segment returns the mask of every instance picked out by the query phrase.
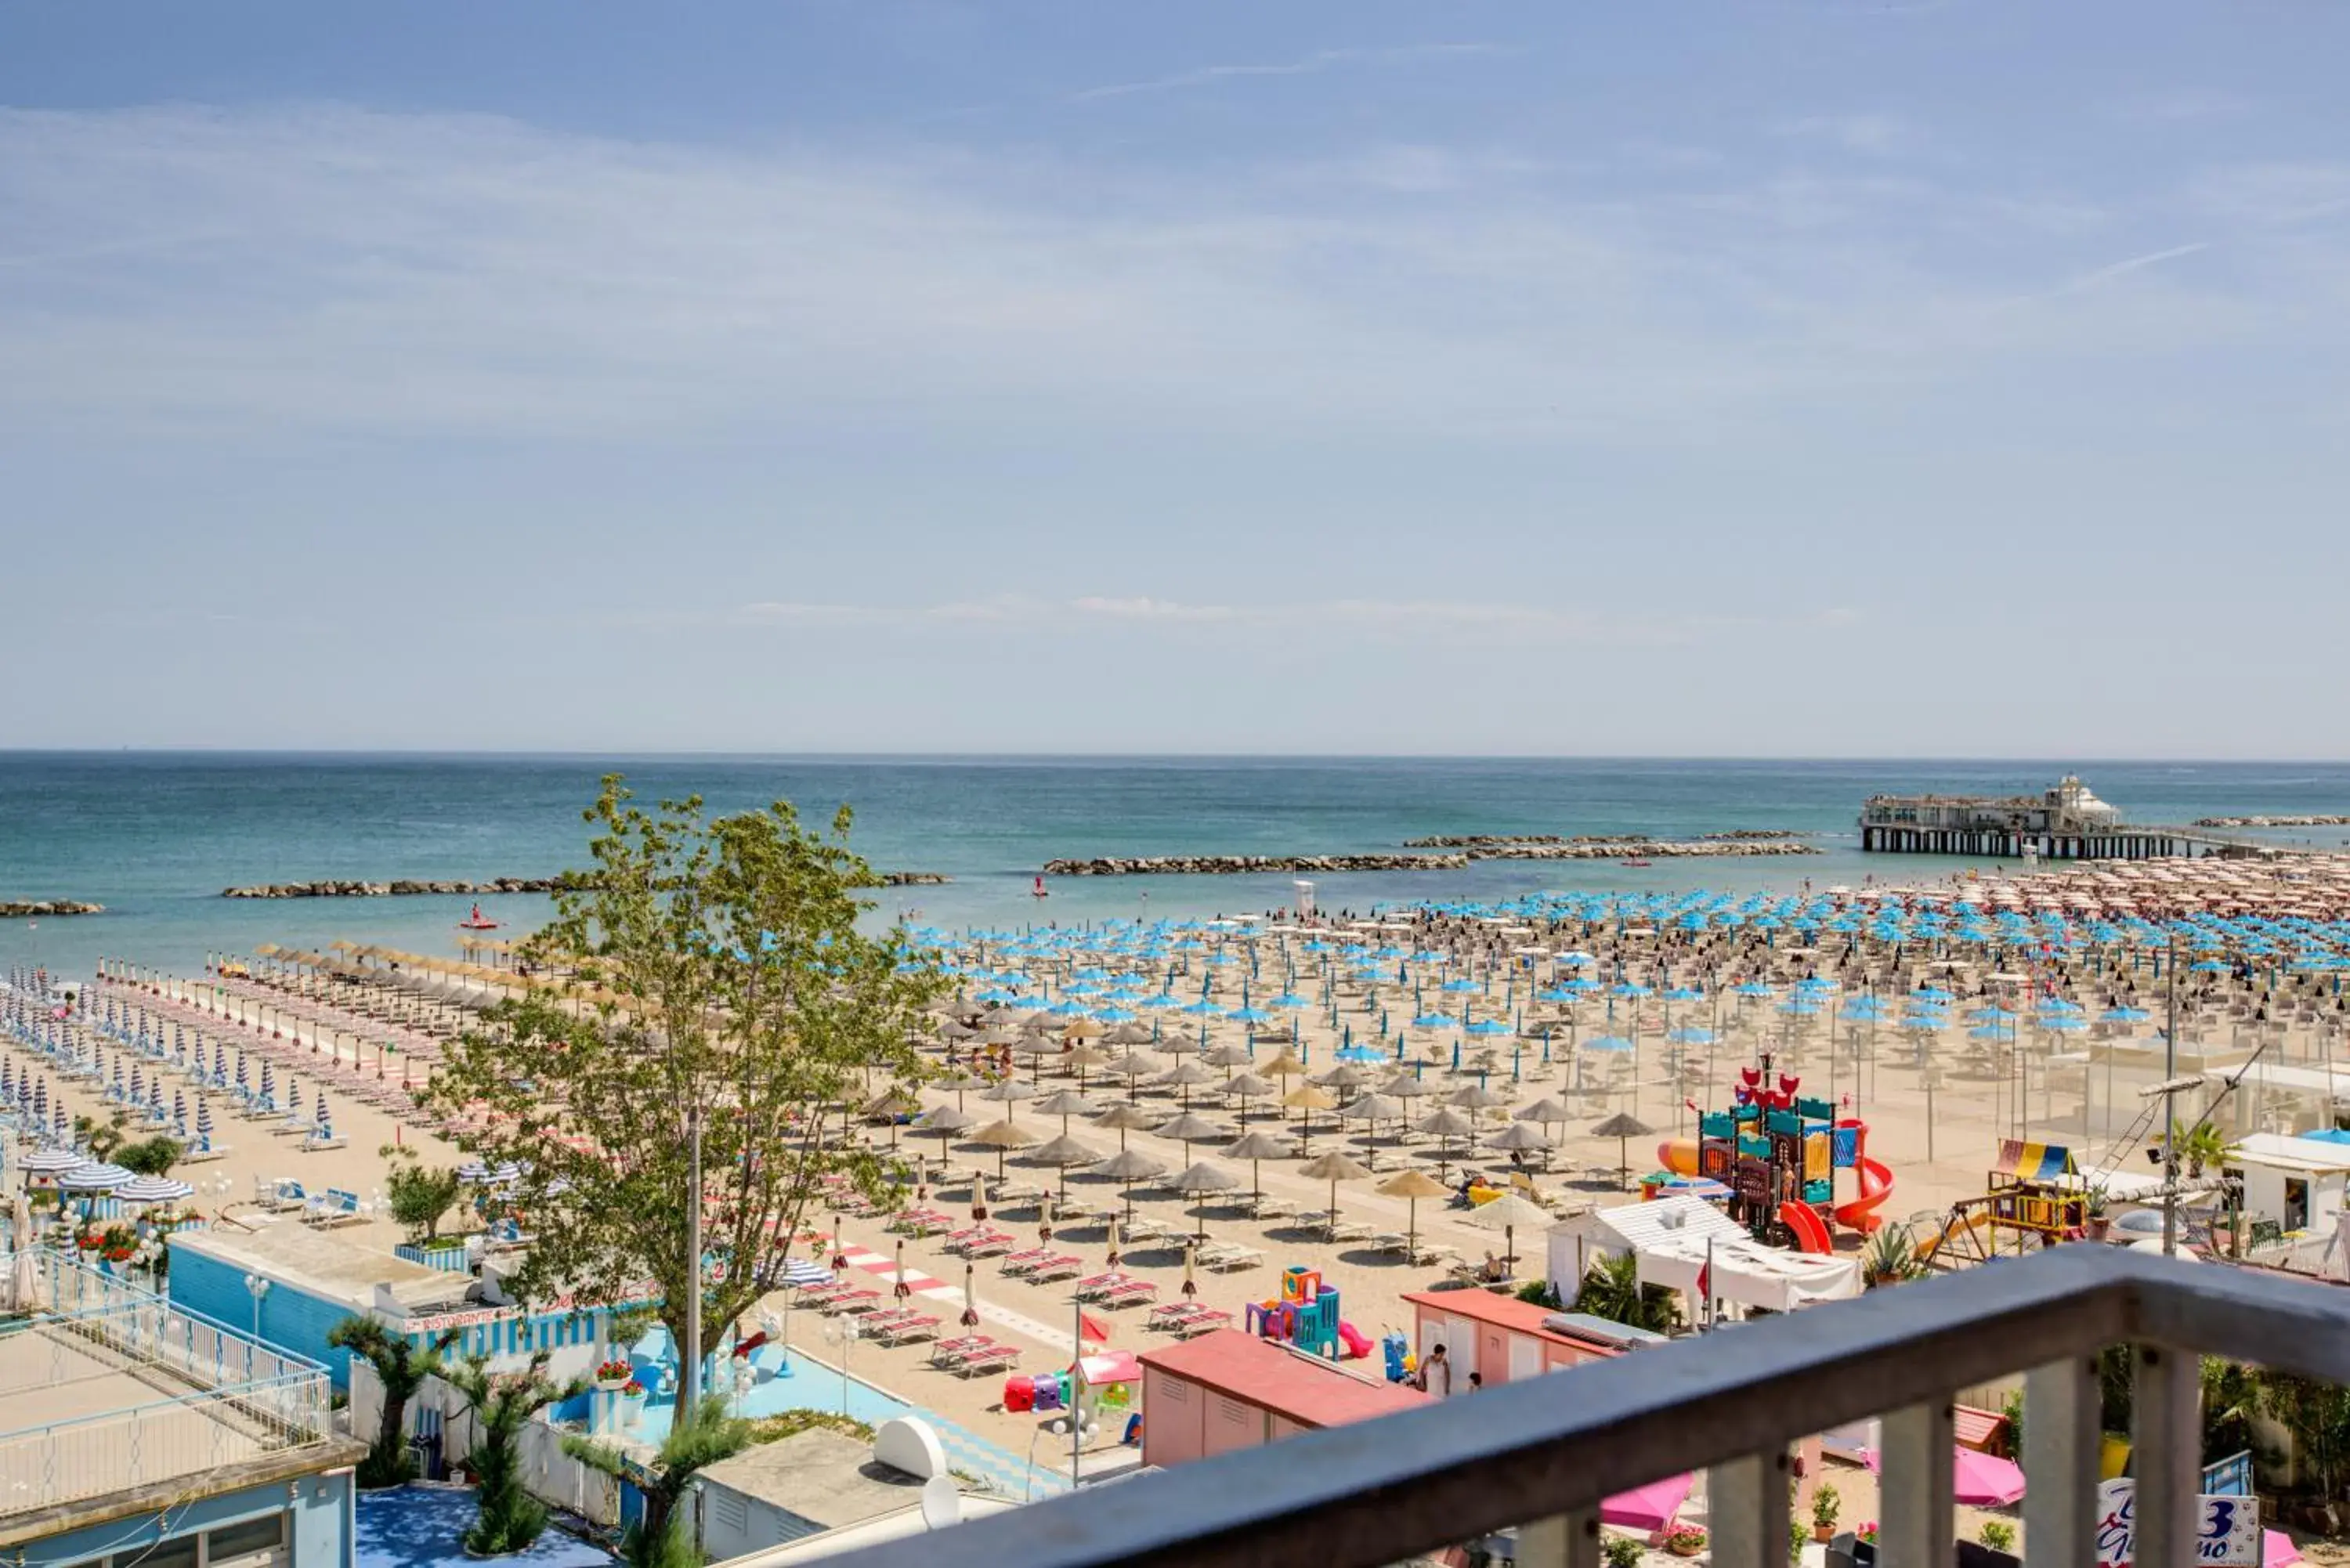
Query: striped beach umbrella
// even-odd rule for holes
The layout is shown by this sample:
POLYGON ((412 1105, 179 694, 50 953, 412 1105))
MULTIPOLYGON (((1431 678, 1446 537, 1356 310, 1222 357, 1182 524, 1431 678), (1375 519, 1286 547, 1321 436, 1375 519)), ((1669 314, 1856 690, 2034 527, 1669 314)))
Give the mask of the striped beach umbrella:
POLYGON ((188 1134, 187 1110, 184 1091, 175 1090, 173 1094, 172 1121, 176 1135, 182 1142, 185 1143, 188 1134))
POLYGON ((130 1077, 129 1101, 134 1105, 142 1105, 146 1098, 146 1082, 142 1064, 134 1063, 130 1077))
POLYGON ((236 1053, 234 1079, 241 1098, 244 1097, 249 1090, 248 1066, 244 1051, 241 1046, 236 1053))
POLYGON ((119 1053, 112 1059, 111 1077, 112 1081, 110 1097, 119 1100, 123 1097, 125 1087, 125 1077, 121 1058, 119 1053))
POLYGON ((315 1120, 316 1135, 321 1141, 331 1139, 333 1134, 327 1098, 322 1089, 317 1095, 315 1120))
POLYGON ((159 1073, 150 1083, 148 1105, 151 1120, 160 1124, 165 1119, 162 1095, 162 1075, 159 1073))
POLYGON ((13 1100, 15 1096, 15 1071, 13 1058, 0 1059, 0 1101, 13 1100))
POLYGON ((197 1147, 200 1151, 210 1150, 213 1132, 213 1120, 208 1100, 199 1096, 196 1108, 195 1135, 197 1147))
POLYGON ((72 1123, 67 1107, 61 1096, 55 1107, 52 1121, 52 1137, 60 1144, 69 1142, 72 1133, 72 1123))
POLYGON ((38 1084, 35 1090, 32 1101, 34 1117, 36 1123, 46 1123, 49 1118, 49 1098, 47 1082, 44 1078, 38 1084))
POLYGON ((134 1204, 178 1201, 192 1196, 194 1189, 190 1183, 165 1176, 137 1175, 114 1189, 114 1196, 121 1202, 134 1204))
POLYGON ((276 1082, 272 1064, 265 1060, 261 1066, 259 1080, 259 1101, 265 1107, 275 1108, 276 1099, 276 1082))

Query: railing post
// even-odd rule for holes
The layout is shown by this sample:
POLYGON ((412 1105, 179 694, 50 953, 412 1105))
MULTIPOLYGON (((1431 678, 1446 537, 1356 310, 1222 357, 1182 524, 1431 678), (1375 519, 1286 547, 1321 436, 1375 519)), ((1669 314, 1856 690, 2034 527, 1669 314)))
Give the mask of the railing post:
POLYGON ((1878 1561, 1881 1568, 1948 1568, 1953 1551, 1955 1438, 1953 1408, 1946 1398, 1887 1413, 1880 1422, 1883 1447, 1878 1561))
POLYGON ((2135 1479, 2135 1562, 2147 1564, 2192 1563, 2197 1552, 2200 1448, 2199 1357, 2174 1347, 2139 1345, 2134 1348, 2133 1442, 2132 1472, 2135 1479))
POLYGON ((1790 1508, 1787 1456, 1783 1447, 1716 1466, 1707 1473, 1710 1556, 1714 1568, 1785 1568, 1788 1558, 1790 1508))
POLYGON ((2024 1535, 2036 1568, 2089 1568, 2095 1563, 2096 1502, 2101 1455, 2101 1399, 2096 1361, 2076 1356, 2030 1370, 2026 1379, 2022 1460, 2029 1486, 2023 1502, 2024 1535))
POLYGON ((1597 1568, 1599 1558, 1599 1520, 1596 1511, 1582 1511, 1528 1521, 1518 1526, 1514 1559, 1515 1568, 1597 1568))

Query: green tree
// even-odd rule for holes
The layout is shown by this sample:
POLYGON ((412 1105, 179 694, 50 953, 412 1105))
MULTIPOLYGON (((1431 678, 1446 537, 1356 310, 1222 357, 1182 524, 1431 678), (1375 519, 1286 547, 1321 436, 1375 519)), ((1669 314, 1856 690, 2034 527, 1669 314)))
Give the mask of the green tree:
POLYGON ((405 1441, 405 1407, 426 1378, 443 1371, 442 1354, 456 1337, 454 1331, 421 1348, 413 1345, 406 1334, 394 1331, 372 1316, 352 1315, 340 1320, 328 1331, 328 1343, 363 1359, 374 1373, 382 1391, 379 1425, 367 1459, 357 1468, 359 1486, 370 1489, 394 1486, 414 1478, 414 1464, 405 1441))
POLYGON ((460 1195, 460 1179, 455 1170, 408 1166, 391 1170, 386 1178, 385 1189, 393 1220, 407 1230, 411 1242, 430 1242, 437 1237, 438 1225, 460 1195))
POLYGON ((145 1140, 122 1144, 113 1152, 114 1162, 136 1175, 166 1176, 181 1157, 183 1149, 176 1140, 165 1136, 158 1136, 145 1140))
POLYGON ((2254 1448, 2251 1422, 2260 1404, 2260 1376, 2253 1368, 2219 1357, 2207 1355, 2200 1358, 2199 1374, 2203 1464, 2209 1464, 2254 1448))
POLYGON ((1643 1284, 1638 1279, 1637 1257, 1629 1253, 1599 1256, 1592 1262, 1579 1288, 1574 1310, 1631 1326, 1666 1334, 1679 1324, 1680 1315, 1677 1293, 1665 1287, 1643 1284))
MULTIPOLYGON (((623 1538, 620 1555, 633 1568, 701 1568, 702 1560, 686 1513, 679 1506, 699 1471, 749 1447, 753 1437, 752 1423, 729 1415, 723 1396, 707 1396, 690 1417, 673 1426, 651 1464, 650 1478, 638 1480, 644 1497, 644 1511, 623 1538)), ((605 1474, 618 1478, 624 1473, 621 1452, 608 1444, 567 1436, 564 1452, 605 1474)))
POLYGON ((880 1155, 857 1141, 823 1137, 827 1111, 869 1098, 877 1072, 897 1085, 915 1081, 921 1066, 910 1042, 921 1006, 941 989, 934 969, 912 961, 900 929, 872 936, 858 926, 879 878, 848 846, 845 807, 826 834, 806 829, 789 803, 706 822, 699 798, 640 809, 615 774, 590 810, 592 869, 566 877, 552 922, 525 944, 524 959, 540 982, 459 1039, 432 1082, 431 1103, 452 1109, 479 1100, 496 1112, 464 1145, 484 1160, 523 1166, 516 1200, 537 1239, 511 1288, 534 1300, 566 1287, 607 1303, 651 1293, 675 1342, 689 1357, 718 1343, 744 1310, 781 1283, 785 1255, 770 1238, 795 1234, 835 1173, 878 1195, 886 1174, 880 1155), (696 1195, 704 1206, 704 1257, 691 1258, 687 1236, 696 1195), (702 1128, 702 1192, 688 1182, 689 1129, 702 1128), (685 1302, 702 1293, 702 1345, 688 1344, 685 1302), (705 1265, 712 1255, 728 1261, 719 1278, 705 1265), (572 1133, 592 1140, 581 1150, 560 1139, 572 1133))
POLYGON ((2336 1494, 2345 1458, 2350 1455, 2350 1390, 2339 1385, 2268 1370, 2261 1376, 2261 1407, 2288 1430, 2293 1438, 2295 1470, 2305 1480, 2313 1480, 2323 1498, 2333 1499, 2336 1494))
POLYGON ((2178 1156, 2186 1166, 2186 1175, 2190 1178, 2200 1178, 2207 1168, 2218 1168, 2225 1162, 2232 1147, 2216 1127, 2207 1122, 2199 1122, 2179 1139, 2178 1156))
POLYGON ((486 1356, 472 1355, 458 1365, 442 1366, 440 1376, 464 1398, 475 1419, 473 1447, 466 1462, 477 1478, 477 1519, 463 1539, 466 1549, 476 1555, 495 1556, 525 1550, 536 1541, 546 1523, 546 1510, 522 1487, 519 1472, 519 1438, 525 1424, 540 1410, 577 1396, 588 1386, 585 1378, 557 1386, 544 1376, 550 1353, 541 1350, 522 1373, 491 1374, 486 1356))
POLYGON ((104 1123, 88 1116, 77 1116, 72 1122, 76 1138, 97 1159, 109 1161, 126 1140, 122 1130, 123 1116, 119 1113, 104 1123))

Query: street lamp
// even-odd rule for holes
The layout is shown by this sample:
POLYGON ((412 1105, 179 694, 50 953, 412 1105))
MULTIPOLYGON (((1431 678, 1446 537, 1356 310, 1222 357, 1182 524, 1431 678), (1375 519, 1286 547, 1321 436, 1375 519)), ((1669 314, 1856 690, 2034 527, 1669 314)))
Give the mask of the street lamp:
POLYGON ((243 1282, 252 1300, 253 1339, 258 1343, 261 1339, 261 1313, 263 1300, 271 1289, 273 1282, 265 1277, 249 1272, 244 1275, 243 1282))

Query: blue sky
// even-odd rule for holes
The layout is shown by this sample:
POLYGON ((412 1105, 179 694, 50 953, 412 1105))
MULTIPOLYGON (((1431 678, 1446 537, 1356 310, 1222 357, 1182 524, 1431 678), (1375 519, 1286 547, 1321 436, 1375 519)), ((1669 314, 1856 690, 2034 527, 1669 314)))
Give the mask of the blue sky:
POLYGON ((2350 123, 2338 86, 2350 10, 2323 5, 1804 0, 1675 5, 599 4, 81 5, 0 9, 0 524, 12 626, 8 745, 2345 756, 2343 497, 2350 493, 2350 123))

